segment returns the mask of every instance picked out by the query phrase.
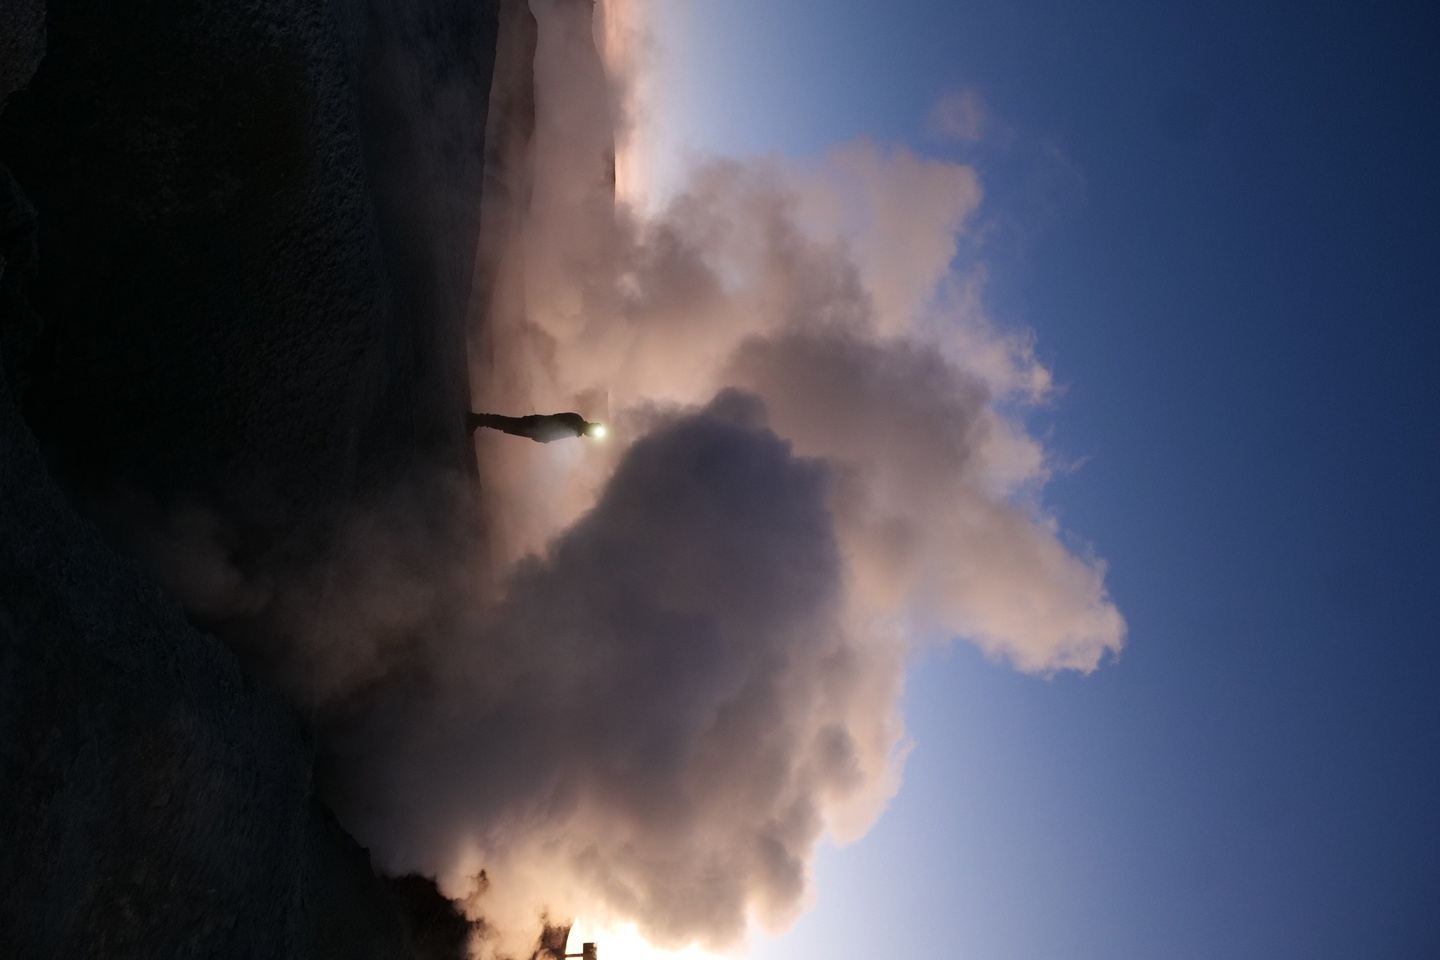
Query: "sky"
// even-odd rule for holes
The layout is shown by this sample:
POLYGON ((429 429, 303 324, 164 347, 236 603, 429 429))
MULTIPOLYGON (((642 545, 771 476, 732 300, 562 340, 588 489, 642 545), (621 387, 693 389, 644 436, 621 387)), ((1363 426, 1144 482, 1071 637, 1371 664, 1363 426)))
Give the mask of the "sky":
POLYGON ((1054 0, 867 4, 854 0, 674 2, 653 16, 653 85, 644 124, 651 181, 668 185, 697 156, 771 157, 801 164, 858 137, 975 167, 984 195, 959 257, 984 264, 986 311, 1008 328, 1028 330, 1060 390, 1023 418, 1065 468, 1045 487, 1045 502, 1075 544, 1104 556, 1109 593, 1129 624, 1124 652, 1091 674, 1026 675, 964 643, 925 645, 909 662, 903 708, 911 749, 898 795, 862 840, 820 850, 808 909, 786 934, 756 938, 750 957, 872 958, 914 952, 983 958, 1418 957, 1440 953, 1440 703, 1433 695, 1440 589, 1440 394, 1432 379, 1440 364, 1440 191, 1434 170, 1440 132, 1436 15, 1423 5, 1064 3, 1054 0))

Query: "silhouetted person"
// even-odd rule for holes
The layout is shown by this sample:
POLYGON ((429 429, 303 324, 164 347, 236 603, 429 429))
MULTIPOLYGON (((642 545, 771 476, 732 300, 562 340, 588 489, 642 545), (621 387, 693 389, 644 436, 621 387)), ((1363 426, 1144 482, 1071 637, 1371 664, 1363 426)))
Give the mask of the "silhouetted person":
POLYGON ((511 417, 494 414, 470 412, 467 416, 467 423, 471 431, 483 427, 545 443, 560 439, 585 436, 600 438, 604 436, 606 429, 603 424, 587 421, 577 413, 571 412, 546 415, 533 414, 521 417, 511 417))

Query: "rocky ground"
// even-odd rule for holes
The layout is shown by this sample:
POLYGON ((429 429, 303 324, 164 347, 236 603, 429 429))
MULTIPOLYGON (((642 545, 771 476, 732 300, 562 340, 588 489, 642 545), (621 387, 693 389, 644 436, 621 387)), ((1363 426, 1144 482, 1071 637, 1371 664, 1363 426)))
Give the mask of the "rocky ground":
POLYGON ((0 954, 9 957, 439 957, 459 954, 469 929, 427 881, 377 879, 365 852, 337 826, 313 791, 314 747, 302 718, 147 565, 136 520, 195 505, 225 520, 223 549, 236 570, 304 565, 350 506, 404 486, 428 470, 474 471, 460 415, 467 405, 464 331, 479 224, 488 101, 503 3, 447 0, 163 0, 123 6, 82 0, 0 0, 0 518, 0 885, 0 954))

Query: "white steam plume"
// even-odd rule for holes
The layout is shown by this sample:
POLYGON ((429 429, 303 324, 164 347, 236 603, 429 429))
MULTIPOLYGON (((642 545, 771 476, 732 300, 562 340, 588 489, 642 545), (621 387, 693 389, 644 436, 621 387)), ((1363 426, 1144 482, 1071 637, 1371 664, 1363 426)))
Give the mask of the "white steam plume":
MULTIPOLYGON (((588 2, 535 2, 539 25, 533 177, 503 252, 474 378, 479 406, 514 413, 574 409, 612 425, 610 442, 537 445, 497 435, 478 438, 492 556, 494 603, 459 603, 425 622, 419 669, 369 695, 335 751, 330 785, 342 818, 390 869, 437 873, 455 896, 482 867, 491 883, 472 904, 493 931, 484 952, 521 952, 541 912, 632 920, 655 943, 733 944, 751 922, 783 926, 804 903, 812 851, 827 832, 843 841, 867 830, 897 787, 905 746, 898 705, 910 631, 962 638, 1027 672, 1090 671, 1121 647, 1126 626, 1106 593, 1102 562, 1069 550, 1038 499, 1049 474, 1044 449, 1008 411, 1045 400, 1051 384, 1026 335, 1000 332, 983 311, 981 264, 956 264, 958 242, 982 200, 973 169, 861 141, 804 170, 777 163, 710 162, 659 213, 642 215, 617 202, 610 170, 621 100, 596 68, 588 2)), ((473 576, 447 574, 439 583, 473 584, 473 576)))
POLYGON ((980 265, 956 266, 957 241, 981 201, 974 170, 863 142, 841 149, 811 169, 714 161, 653 217, 617 204, 606 161, 614 152, 618 96, 596 77, 588 3, 534 4, 539 21, 533 183, 490 317, 492 346, 475 379, 484 406, 520 412, 573 408, 613 423, 609 445, 532 445, 497 436, 478 440, 500 575, 497 604, 474 612, 430 654, 441 665, 414 696, 396 696, 375 713, 352 772, 379 789, 344 813, 390 867, 438 872, 460 893, 468 873, 484 866, 492 885, 475 907, 497 931, 527 934, 538 912, 602 914, 634 921, 658 943, 732 943, 751 921, 782 924, 804 903, 809 858, 824 832, 850 838, 866 830, 897 785, 904 740, 897 713, 908 625, 967 639, 1026 671, 1091 670, 1122 645, 1125 624, 1106 595, 1100 561, 1070 552, 1037 502, 1048 472, 1043 448, 1001 406, 1043 401, 1051 383, 1025 336, 999 333, 980 308, 980 265))

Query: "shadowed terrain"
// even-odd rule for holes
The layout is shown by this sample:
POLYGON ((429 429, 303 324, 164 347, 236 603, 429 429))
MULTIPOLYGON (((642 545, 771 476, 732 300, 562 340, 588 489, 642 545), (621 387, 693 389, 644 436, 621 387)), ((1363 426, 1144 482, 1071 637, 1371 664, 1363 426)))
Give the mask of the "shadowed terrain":
POLYGON ((445 473, 473 477, 472 455, 460 414, 467 406, 465 327, 478 237, 487 114, 501 12, 524 26, 512 3, 163 0, 125 8, 86 0, 0 4, 0 556, 0 881, 10 893, 0 905, 0 953, 13 957, 446 957, 462 955, 472 927, 426 878, 382 879, 313 793, 316 748, 303 715, 251 671, 273 619, 265 593, 249 598, 235 585, 300 569, 327 552, 334 531, 349 512, 445 473), (146 527, 189 510, 208 519, 200 555, 181 551, 171 567, 220 569, 199 587, 152 565, 146 527))

